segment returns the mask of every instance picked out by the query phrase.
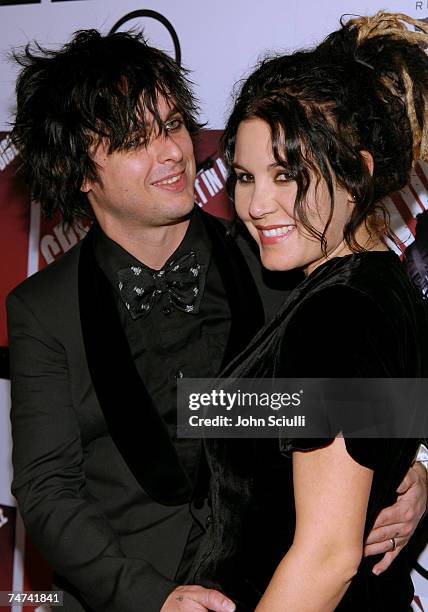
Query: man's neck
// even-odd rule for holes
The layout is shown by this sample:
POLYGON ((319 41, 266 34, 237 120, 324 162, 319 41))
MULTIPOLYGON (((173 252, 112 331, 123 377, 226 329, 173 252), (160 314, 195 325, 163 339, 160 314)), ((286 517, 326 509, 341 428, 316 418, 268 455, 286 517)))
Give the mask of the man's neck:
POLYGON ((178 247, 184 238, 190 222, 189 218, 167 226, 154 227, 146 228, 126 227, 117 225, 104 227, 104 224, 100 223, 102 229, 106 235, 117 243, 124 249, 145 265, 156 270, 161 268, 178 247))

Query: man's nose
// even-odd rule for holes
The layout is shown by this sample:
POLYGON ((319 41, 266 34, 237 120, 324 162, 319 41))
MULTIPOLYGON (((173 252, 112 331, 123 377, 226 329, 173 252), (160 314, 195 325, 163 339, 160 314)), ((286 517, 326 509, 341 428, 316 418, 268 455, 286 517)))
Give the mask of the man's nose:
POLYGON ((179 144, 174 138, 174 137, 167 133, 168 134, 162 135, 158 138, 158 161, 161 163, 166 163, 170 161, 175 162, 180 162, 183 158, 183 153, 182 149, 179 144))

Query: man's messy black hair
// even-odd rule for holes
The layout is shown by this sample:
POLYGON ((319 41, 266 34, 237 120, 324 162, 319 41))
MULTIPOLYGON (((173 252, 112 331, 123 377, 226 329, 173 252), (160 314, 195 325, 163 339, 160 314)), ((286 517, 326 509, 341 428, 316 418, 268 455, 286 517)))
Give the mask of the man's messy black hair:
POLYGON ((41 202, 43 212, 48 218, 58 209, 65 223, 69 224, 84 216, 92 217, 88 199, 81 189, 84 179, 97 180, 97 168, 90 153, 102 138, 109 142, 109 152, 124 150, 137 137, 145 144, 153 131, 162 132, 166 130, 158 111, 158 96, 163 96, 182 114, 185 125, 192 136, 200 127, 197 119, 198 107, 187 78, 187 72, 163 52, 148 45, 140 33, 120 32, 102 36, 96 29, 77 31, 70 42, 58 50, 43 49, 38 43, 27 45, 23 52, 13 54, 22 67, 17 82, 17 112, 11 135, 12 142, 19 150, 22 160, 22 171, 32 190, 32 196, 41 202), (149 118, 150 126, 144 123, 149 118))

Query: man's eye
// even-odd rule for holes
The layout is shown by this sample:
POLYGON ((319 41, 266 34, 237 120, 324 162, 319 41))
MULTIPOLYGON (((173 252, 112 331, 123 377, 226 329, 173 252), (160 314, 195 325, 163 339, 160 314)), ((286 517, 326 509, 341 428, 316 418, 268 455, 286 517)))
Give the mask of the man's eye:
POLYGON ((236 175, 236 179, 238 183, 244 183, 242 184, 254 182, 253 181, 254 179, 253 175, 252 175, 248 173, 237 173, 236 175))
POLYGON ((183 122, 182 118, 175 118, 166 122, 166 129, 169 131, 175 131, 181 128, 183 124, 183 122))
POLYGON ((136 136, 129 139, 126 144, 126 148, 129 149, 134 149, 144 145, 144 140, 142 136, 136 136))

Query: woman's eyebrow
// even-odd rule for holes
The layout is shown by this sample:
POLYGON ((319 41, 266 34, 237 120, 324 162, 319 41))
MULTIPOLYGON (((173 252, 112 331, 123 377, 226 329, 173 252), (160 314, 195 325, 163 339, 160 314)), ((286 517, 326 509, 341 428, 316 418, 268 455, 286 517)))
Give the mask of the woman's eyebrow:
MULTIPOLYGON (((274 163, 268 164, 267 169, 271 169, 278 168, 286 169, 286 166, 277 162, 272 162, 274 163)), ((247 170, 247 168, 238 162, 234 162, 231 164, 232 168, 236 169, 247 170)))

